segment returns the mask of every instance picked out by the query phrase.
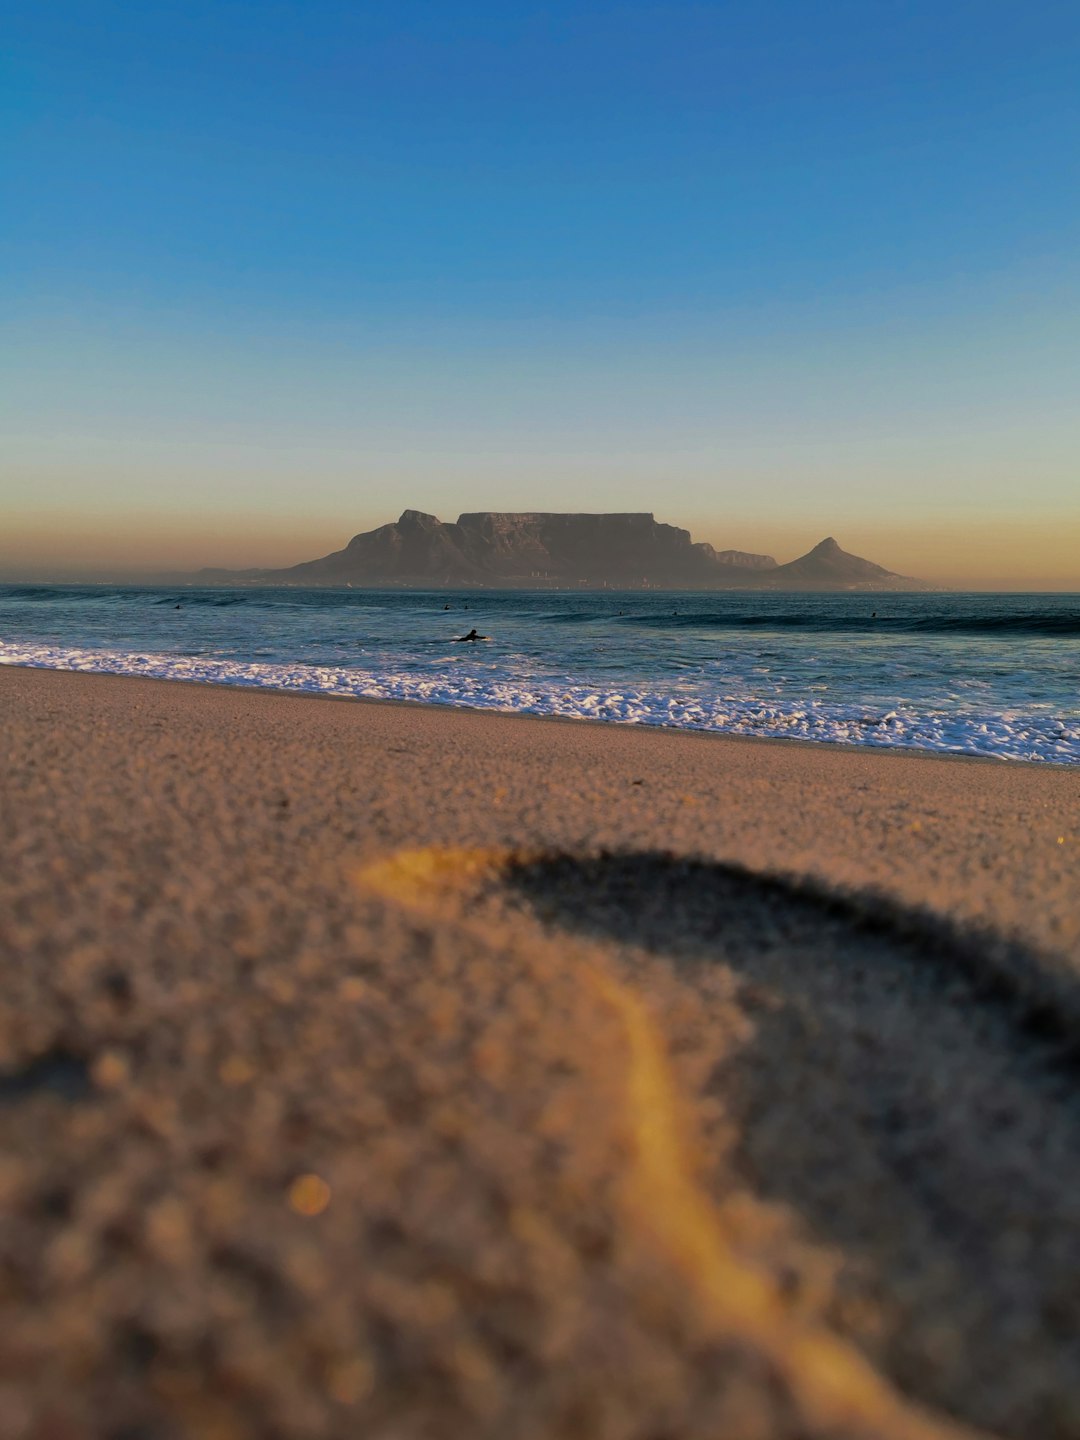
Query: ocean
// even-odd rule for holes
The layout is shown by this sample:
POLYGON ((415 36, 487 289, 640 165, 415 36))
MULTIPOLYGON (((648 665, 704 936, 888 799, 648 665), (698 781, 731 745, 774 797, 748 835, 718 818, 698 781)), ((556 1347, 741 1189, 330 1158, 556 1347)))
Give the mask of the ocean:
POLYGON ((370 697, 736 734, 991 756, 1009 760, 1080 764, 1080 594, 784 594, 761 592, 374 591, 283 588, 164 589, 143 587, 0 585, 0 663, 358 697, 370 697), (490 638, 473 645, 453 640, 474 627, 490 638))

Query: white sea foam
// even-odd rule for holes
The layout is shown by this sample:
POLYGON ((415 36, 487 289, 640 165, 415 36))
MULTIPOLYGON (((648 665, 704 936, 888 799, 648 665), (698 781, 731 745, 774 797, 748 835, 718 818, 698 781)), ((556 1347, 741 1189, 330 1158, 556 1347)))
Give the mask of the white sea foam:
POLYGON ((418 673, 397 670, 231 660, 218 657, 68 647, 0 641, 0 664, 179 680, 341 696, 424 702, 494 711, 568 717, 766 737, 778 737, 890 748, 902 747, 1030 761, 1080 764, 1080 724, 1038 708, 994 712, 972 707, 937 709, 900 705, 893 709, 820 700, 808 694, 800 703, 787 698, 773 702, 739 695, 680 696, 672 690, 630 687, 607 690, 552 677, 532 678, 498 666, 456 663, 418 673))

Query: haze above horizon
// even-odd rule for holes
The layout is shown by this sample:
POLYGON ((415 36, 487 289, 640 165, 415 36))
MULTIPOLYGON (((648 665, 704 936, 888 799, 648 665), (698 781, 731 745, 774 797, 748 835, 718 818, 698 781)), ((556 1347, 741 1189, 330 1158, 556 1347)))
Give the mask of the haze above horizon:
POLYGON ((909 5, 761 0, 728 3, 395 3, 64 0, 8 15, 1 71, 5 347, 0 362, 0 574, 290 564, 323 554, 410 507, 452 518, 462 511, 649 511, 715 545, 794 558, 826 535, 898 572, 957 587, 1080 589, 1080 10, 1073 0, 915 0, 909 5))

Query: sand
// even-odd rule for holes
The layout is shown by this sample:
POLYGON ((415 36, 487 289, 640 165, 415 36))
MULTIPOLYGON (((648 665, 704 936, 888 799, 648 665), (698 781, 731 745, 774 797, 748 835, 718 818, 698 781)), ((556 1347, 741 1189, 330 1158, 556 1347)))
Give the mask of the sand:
POLYGON ((1080 773, 1067 770, 11 669, 0 671, 4 763, 0 772, 0 1432, 12 1440, 334 1437, 478 1440, 788 1440, 797 1437, 1080 1437, 1080 1111, 1076 1099, 1080 981, 1080 773))

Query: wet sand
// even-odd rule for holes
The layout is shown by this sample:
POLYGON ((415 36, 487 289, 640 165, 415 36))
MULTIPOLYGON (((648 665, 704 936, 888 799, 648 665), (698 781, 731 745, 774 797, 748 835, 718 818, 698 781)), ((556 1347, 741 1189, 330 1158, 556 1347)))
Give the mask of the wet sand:
POLYGON ((0 1216, 0 1432, 14 1440, 351 1437, 379 1440, 793 1440, 797 1437, 1080 1437, 1080 775, 1075 771, 12 669, 0 671, 0 1216))

